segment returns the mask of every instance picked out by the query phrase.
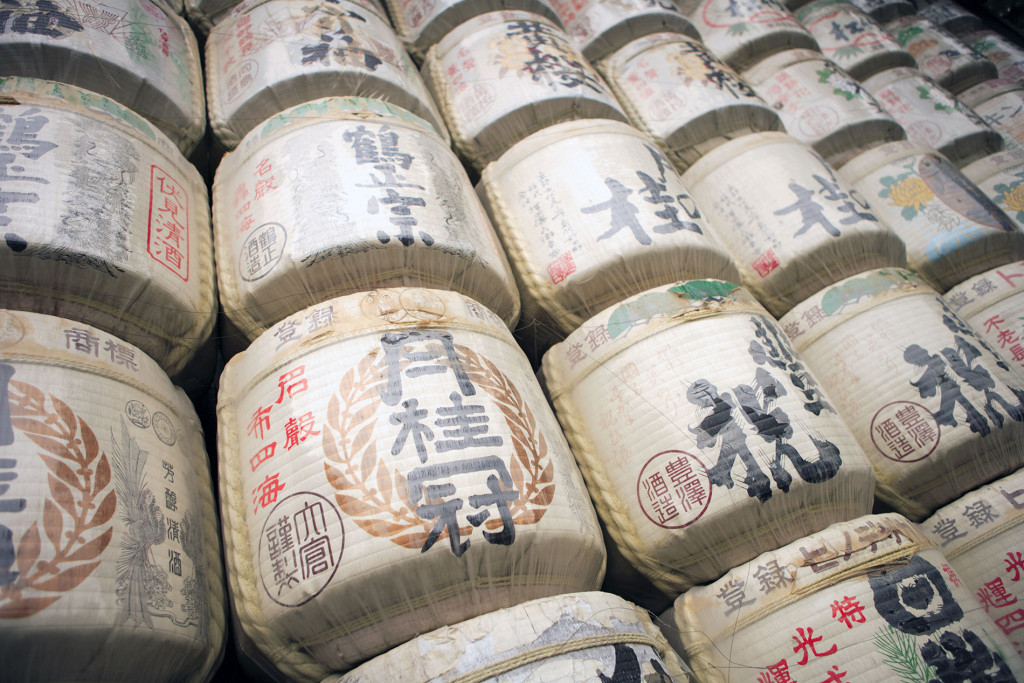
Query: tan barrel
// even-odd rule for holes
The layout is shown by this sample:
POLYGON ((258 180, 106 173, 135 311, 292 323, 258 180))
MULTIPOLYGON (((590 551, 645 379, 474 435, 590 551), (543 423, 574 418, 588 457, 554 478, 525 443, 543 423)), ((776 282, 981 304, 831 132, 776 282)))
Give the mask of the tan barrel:
POLYGON ((699 40, 700 36, 692 22, 682 14, 674 0, 550 0, 566 32, 586 59, 593 62, 608 56, 635 39, 657 33, 668 33, 681 34, 699 40))
POLYGON ((543 369, 548 392, 607 530, 623 555, 664 592, 677 595, 697 584, 713 581, 738 564, 831 524, 869 513, 873 500, 874 474, 860 446, 776 324, 751 295, 735 284, 714 280, 695 280, 651 289, 593 317, 544 356, 543 369))
POLYGON ((908 265, 938 291, 943 292, 966 279, 996 266, 1024 258, 1024 234, 993 201, 950 162, 926 146, 906 141, 891 143, 866 152, 839 169, 839 173, 866 198, 877 216, 887 223, 906 245, 908 265))
POLYGON ((996 203, 1019 229, 1024 230, 1024 150, 1011 149, 979 159, 963 169, 964 175, 977 185, 981 191, 996 203))
POLYGON ((996 64, 1000 78, 1017 82, 1024 82, 1024 49, 994 31, 984 29, 963 35, 962 40, 975 50, 996 64))
POLYGON ((734 69, 740 71, 777 52, 796 48, 817 49, 817 44, 813 37, 778 0, 744 0, 740 3, 727 0, 691 0, 692 7, 688 16, 696 27, 704 43, 711 52, 734 69))
POLYGON ((502 321, 480 304, 450 291, 411 289, 380 290, 333 299, 283 321, 300 333, 287 340, 270 330, 228 363, 221 379, 218 412, 221 502, 229 580, 241 629, 286 676, 304 681, 343 671, 427 631, 540 597, 597 589, 603 576, 605 555, 597 520, 572 455, 527 360, 502 321))
POLYGON ((969 279, 949 290, 943 297, 958 316, 972 326, 982 340, 1013 369, 1020 374, 1024 373, 1024 298, 1018 294, 1024 290, 1024 262, 1016 262, 1003 265, 969 279))
POLYGON ((532 601, 427 633, 370 661, 347 674, 327 677, 323 683, 354 683, 364 681, 400 680, 415 683, 434 681, 534 680, 618 680, 626 676, 631 680, 664 680, 682 683, 695 680, 689 668, 669 645, 645 611, 617 596, 607 593, 590 592, 564 595, 532 601))
POLYGON ((930 0, 919 3, 918 15, 959 38, 964 34, 980 29, 984 26, 984 22, 976 15, 965 9, 955 2, 948 0, 930 0))
POLYGON ((526 136, 550 125, 568 120, 599 118, 625 121, 626 117, 607 85, 573 45, 563 30, 550 20, 529 11, 489 12, 465 22, 430 49, 422 69, 425 79, 440 106, 452 134, 454 147, 469 164, 480 170, 526 136))
POLYGON ((8 174, 3 181, 4 200, 0 201, 0 231, 6 245, 0 249, 0 297, 8 307, 44 313, 59 313, 101 328, 141 348, 173 376, 177 375, 211 334, 216 312, 212 244, 206 183, 168 138, 139 116, 106 97, 71 86, 33 79, 0 78, 0 125, 6 128, 8 174))
POLYGON ((879 498, 916 522, 970 490, 1020 468, 1024 459, 1024 381, 996 356, 972 328, 962 321, 936 292, 908 270, 882 269, 857 275, 823 290, 796 307, 779 321, 810 370, 814 372, 875 466, 879 498))
POLYGON ((905 264, 905 248, 901 240, 873 214, 864 199, 810 148, 784 133, 763 133, 733 140, 709 153, 683 175, 683 180, 739 268, 745 285, 776 318, 819 289, 847 276, 874 267, 905 264))
POLYGON ((1014 149, 1024 151, 1024 83, 1002 79, 993 79, 977 85, 961 94, 961 100, 970 107, 989 125, 1003 136, 1006 150, 1014 149))
POLYGON ((922 73, 953 94, 958 94, 977 84, 998 77, 998 70, 993 63, 958 39, 946 29, 941 28, 919 15, 898 19, 886 25, 886 29, 904 48, 914 56, 922 73))
POLYGON ((778 116, 730 67, 709 52, 701 42, 680 34, 660 33, 634 40, 597 65, 627 112, 633 124, 654 137, 678 169, 682 171, 708 152, 728 140, 759 132, 784 130, 783 125, 778 116))
POLYGON ((200 423, 190 402, 146 354, 123 340, 81 322, 21 311, 0 310, 0 521, 0 645, 5 681, 203 681, 209 679, 225 645, 226 605, 212 483, 200 423))
POLYGON ((690 663, 700 680, 712 682, 735 680, 737 670, 748 680, 841 681, 927 680, 929 675, 945 675, 949 680, 969 677, 980 671, 995 680, 1018 680, 1024 673, 1024 663, 1006 636, 994 628, 977 601, 942 554, 913 524, 896 514, 867 516, 835 525, 740 566, 715 583, 688 592, 678 599, 674 608, 675 622, 690 663))
POLYGON ((903 126, 910 140, 937 150, 960 168, 982 157, 1002 150, 1004 145, 1002 137, 988 126, 980 117, 941 87, 915 69, 897 68, 885 71, 865 80, 862 84, 894 119, 903 126))

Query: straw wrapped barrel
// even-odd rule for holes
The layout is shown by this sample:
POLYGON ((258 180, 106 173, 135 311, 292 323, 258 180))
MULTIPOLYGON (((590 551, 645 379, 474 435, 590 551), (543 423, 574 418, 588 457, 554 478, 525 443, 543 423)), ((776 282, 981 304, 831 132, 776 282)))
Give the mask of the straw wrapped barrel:
POLYGON ((0 225, 6 247, 0 250, 0 299, 11 308, 64 315, 101 328, 141 348, 173 376, 178 374, 210 335, 216 315, 212 245, 206 184, 169 139, 138 115, 106 97, 67 85, 33 79, 0 78, 0 125, 7 128, 9 174, 3 178, 0 225))
POLYGON ((776 318, 813 293, 845 276, 875 267, 905 264, 905 248, 901 240, 873 214, 864 199, 810 148, 784 133, 763 133, 732 140, 709 153, 683 175, 683 181, 739 267, 744 284, 776 318))
POLYGON ((915 58, 922 73, 953 94, 958 94, 977 84, 998 77, 998 70, 993 63, 958 39, 946 29, 941 28, 919 15, 900 18, 886 25, 888 32, 915 58))
POLYGON ((919 2, 918 15, 922 17, 959 38, 964 34, 980 29, 984 26, 984 22, 976 15, 951 0, 928 0, 919 2))
POLYGON ((839 173, 855 187, 870 203, 876 215, 887 223, 906 245, 908 265, 940 293, 970 277, 996 266, 1024 258, 1024 234, 989 197, 947 160, 926 146, 905 141, 887 144, 864 153, 839 169, 839 173))
POLYGON ((605 555, 597 520, 572 455, 526 359, 503 322, 481 304, 449 291, 391 288, 337 298, 303 311, 281 323, 297 332, 289 340, 270 330, 228 363, 221 378, 218 414, 221 501, 229 581, 241 630, 286 677, 307 681, 345 670, 425 632, 529 600, 569 592, 595 590, 601 584, 605 555))
POLYGON ((748 679, 818 681, 875 680, 927 680, 931 676, 959 679, 984 675, 992 680, 1009 681, 1024 677, 1024 662, 1005 635, 994 626, 941 552, 913 524, 896 514, 866 516, 830 527, 734 569, 719 581, 685 593, 674 606, 675 622, 691 666, 701 681, 731 681, 738 670, 748 679))
POLYGON ((881 269, 851 277, 812 296, 779 321, 810 370, 814 372, 876 468, 879 498, 916 522, 970 490, 1016 470, 1024 463, 1024 380, 998 358, 972 328, 960 319, 937 293, 911 272, 898 269, 881 269))
MULTIPOLYGON (((234 17, 247 12, 251 7, 251 3, 240 0, 183 0, 185 7, 185 12, 190 22, 200 33, 204 38, 208 36, 214 26, 224 21, 229 17, 234 17)), ((381 0, 352 0, 358 4, 377 13, 383 17, 387 15, 381 0)))
POLYGON ((972 326, 982 340, 1019 374, 1024 374, 1024 302, 1024 296, 1019 295, 1024 289, 1024 262, 1016 262, 1003 265, 969 279, 949 290, 943 297, 959 317, 972 326))
POLYGON ((915 4, 909 0, 851 0, 852 3, 880 24, 885 24, 900 17, 917 14, 915 4))
POLYGON ((977 85, 961 94, 960 99, 985 121, 989 125, 1003 136, 1006 149, 1024 150, 1024 82, 1010 81, 1003 79, 993 79, 977 85))
POLYGON ((999 78, 1017 82, 1024 82, 1024 49, 995 31, 985 29, 963 35, 962 40, 975 50, 996 64, 999 74, 999 78))
POLYGON ((696 27, 704 43, 711 52, 734 69, 740 71, 777 52, 795 48, 818 49, 814 38, 778 0, 745 0, 741 2, 730 2, 726 0, 701 0, 692 4, 692 8, 688 15, 696 27))
POLYGON ((963 168, 964 175, 1001 208, 1010 220, 1014 222, 1020 230, 1024 230, 1024 150, 1013 149, 984 157, 963 168))
POLYGON ((732 69, 708 51, 701 42, 679 34, 659 33, 632 41, 597 65, 627 112, 633 124, 653 137, 680 171, 695 163, 701 156, 728 140, 759 132, 784 130, 781 120, 732 69))
POLYGON ((637 38, 656 33, 666 33, 681 34, 699 40, 700 36, 692 22, 683 15, 672 0, 661 0, 654 2, 647 0, 550 0, 566 32, 587 60, 594 62, 611 54, 637 38))
POLYGON ((226 605, 212 486, 200 424, 189 400, 148 356, 123 340, 81 322, 21 311, 0 310, 0 551, 0 648, 6 681, 207 681, 226 643, 226 605))

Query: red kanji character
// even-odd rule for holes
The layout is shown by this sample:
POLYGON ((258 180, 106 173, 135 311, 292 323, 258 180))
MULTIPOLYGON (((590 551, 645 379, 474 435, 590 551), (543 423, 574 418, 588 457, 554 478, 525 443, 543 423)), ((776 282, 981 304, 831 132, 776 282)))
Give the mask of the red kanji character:
POLYGON ((858 623, 865 623, 865 617, 863 613, 864 608, 855 597, 844 596, 842 601, 835 600, 832 605, 832 616, 843 623, 849 628, 853 629, 853 622, 858 623))
POLYGON ((987 334, 992 334, 993 328, 997 331, 1001 330, 1000 326, 1006 322, 998 315, 994 315, 983 323, 985 327, 984 332, 987 334))
POLYGON ((276 502, 279 494, 284 488, 284 485, 278 481, 279 474, 275 473, 265 477, 264 481, 253 490, 254 514, 256 514, 261 507, 265 509, 268 506, 276 502))
POLYGON ((950 565, 944 563, 941 567, 943 571, 949 577, 950 581, 955 587, 959 587, 962 585, 960 580, 953 569, 950 565))
POLYGON ((995 619, 995 623, 1007 634, 1024 627, 1024 609, 1019 608, 1001 617, 995 619))
POLYGON ((1014 574, 1012 581, 1019 581, 1021 577, 1021 570, 1024 569, 1024 555, 1019 551, 1015 552, 1007 552, 1007 558, 1003 560, 1007 564, 1006 571, 1008 573, 1012 571, 1014 574))
POLYGON ((797 631, 798 635, 792 637, 797 643, 793 650, 801 654, 801 660, 797 663, 804 666, 809 658, 809 652, 817 657, 827 656, 835 654, 839 647, 835 644, 828 650, 824 652, 818 652, 816 648, 816 643, 822 641, 824 637, 815 637, 813 633, 813 628, 808 627, 805 632, 804 628, 798 626, 797 631))
POLYGON ((285 392, 290 399, 296 394, 306 390, 308 386, 305 378, 299 379, 304 373, 304 364, 283 374, 279 378, 279 395, 274 404, 280 404, 284 400, 285 392))
POLYGON ((272 406, 264 408, 259 406, 253 414, 250 421, 247 432, 249 435, 262 440, 264 437, 264 431, 270 428, 270 422, 269 418, 272 406))
POLYGON ((1024 274, 1020 273, 1016 273, 1004 274, 1001 270, 997 270, 997 274, 1003 278, 1010 286, 1014 287, 1018 286, 1012 281, 1016 278, 1024 277, 1024 274))
POLYGON ((1019 336, 1011 329, 1003 329, 998 332, 997 339, 1001 348, 1006 348, 1006 344, 1014 344, 1020 341, 1019 336))
POLYGON ((251 469, 254 473, 258 466, 268 459, 273 456, 276 448, 276 441, 266 446, 256 453, 250 460, 251 469))
POLYGON ((286 441, 284 447, 287 450, 303 441, 310 436, 321 434, 319 430, 314 431, 315 419, 312 412, 308 412, 296 419, 293 417, 289 419, 285 426, 286 441))
POLYGON ((786 659, 783 659, 772 665, 767 666, 765 672, 761 672, 758 677, 758 683, 795 683, 791 677, 786 659))
POLYGON ((828 677, 821 683, 842 683, 847 672, 840 672, 838 666, 834 665, 828 673, 828 677))
POLYGON ((977 595, 986 612, 988 612, 990 607, 994 607, 998 608, 1005 607, 1017 603, 1017 598, 1013 594, 1008 592, 1001 578, 997 578, 991 581, 986 582, 982 588, 978 589, 977 595))

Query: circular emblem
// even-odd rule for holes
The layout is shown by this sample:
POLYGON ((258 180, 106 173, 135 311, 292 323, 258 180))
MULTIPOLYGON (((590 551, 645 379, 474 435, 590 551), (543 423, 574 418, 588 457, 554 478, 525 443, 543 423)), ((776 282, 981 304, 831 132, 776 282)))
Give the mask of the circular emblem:
POLYGON ((141 401, 135 400, 129 400, 125 406, 125 413, 129 420, 136 426, 142 429, 148 429, 151 423, 151 417, 149 409, 141 401))
POLYGON ((803 135, 812 138, 818 138, 826 135, 836 129, 840 121, 838 113, 831 107, 823 105, 812 105, 801 114, 798 120, 798 128, 803 135))
POLYGON ((269 222, 255 228, 242 245, 239 257, 239 273, 241 278, 248 282, 259 280, 271 272, 282 257, 287 239, 287 233, 284 227, 279 223, 269 222))
POLYGON ((655 525, 667 529, 679 529, 688 526, 700 518, 708 508, 711 499, 712 489, 707 470, 697 456, 682 451, 668 450, 657 454, 647 461, 638 477, 636 490, 638 503, 645 516, 655 525))
POLYGON ((920 120, 909 124, 905 127, 909 139, 918 140, 932 147, 938 146, 942 138, 942 132, 940 128, 936 123, 926 120, 920 120))
POLYGON ((877 411, 871 423, 871 438, 876 449, 885 457, 893 461, 903 463, 917 462, 929 456, 937 447, 940 436, 940 427, 930 411, 917 403, 906 401, 898 401, 887 404, 877 411))
POLYGON ((161 412, 155 412, 152 418, 153 429, 160 441, 169 446, 173 446, 176 440, 176 433, 173 424, 168 416, 161 412))
POLYGON ((21 320, 10 312, 5 311, 0 313, 0 348, 6 348, 16 345, 24 336, 25 332, 24 325, 21 320))

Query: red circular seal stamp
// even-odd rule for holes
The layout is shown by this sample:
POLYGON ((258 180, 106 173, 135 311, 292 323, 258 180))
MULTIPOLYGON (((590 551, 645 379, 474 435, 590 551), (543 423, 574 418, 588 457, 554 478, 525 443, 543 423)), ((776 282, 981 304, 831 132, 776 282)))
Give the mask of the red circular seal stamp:
POLYGON ((637 481, 637 500, 645 516, 654 524, 665 529, 679 529, 690 525, 702 516, 710 503, 712 490, 706 467, 697 457, 684 451, 668 450, 653 456, 643 467, 637 481))
POLYGON ((937 447, 940 437, 940 428, 930 410, 916 403, 907 401, 897 401, 887 404, 877 411, 871 423, 871 436, 873 444, 882 455, 893 461, 903 463, 917 462, 929 456, 937 447))

